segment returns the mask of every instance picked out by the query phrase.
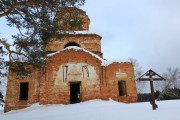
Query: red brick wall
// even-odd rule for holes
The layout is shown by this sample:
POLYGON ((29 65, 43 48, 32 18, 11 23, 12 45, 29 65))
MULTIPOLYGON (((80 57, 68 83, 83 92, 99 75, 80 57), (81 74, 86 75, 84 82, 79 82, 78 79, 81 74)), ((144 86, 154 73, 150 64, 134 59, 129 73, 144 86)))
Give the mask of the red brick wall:
POLYGON ((92 99, 106 99, 111 98, 117 101, 128 102, 137 102, 137 95, 133 71, 133 67, 131 63, 114 63, 107 66, 101 66, 101 61, 88 53, 81 50, 76 51, 74 50, 67 50, 59 53, 49 58, 49 62, 46 68, 38 71, 33 71, 33 74, 31 78, 27 78, 23 80, 16 79, 16 75, 10 72, 9 73, 7 92, 6 101, 5 111, 9 111, 11 110, 23 108, 40 101, 40 104, 70 104, 70 82, 74 82, 76 81, 81 82, 80 93, 81 101, 84 101, 92 99), (21 82, 29 82, 29 99, 26 101, 19 100, 19 86, 21 82), (118 93, 118 80, 125 80, 127 87, 127 96, 120 97, 118 93), (64 83, 62 77, 62 70, 63 66, 69 66, 68 71, 68 76, 64 83), (82 71, 83 64, 87 66, 89 73, 89 78, 87 73, 82 71), (116 73, 124 73, 126 76, 117 76, 116 73), (79 76, 72 76, 75 72, 79 76))
POLYGON ((77 8, 70 7, 68 8, 64 8, 60 10, 62 11, 57 12, 55 19, 56 23, 60 30, 71 30, 75 31, 84 30, 89 30, 90 19, 89 19, 88 15, 85 14, 87 13, 82 10, 77 8), (72 26, 69 24, 67 22, 68 21, 70 21, 74 19, 80 19, 78 20, 82 21, 82 25, 80 26, 72 26), (65 21, 66 21, 65 23, 64 21, 65 21))
POLYGON ((137 100, 137 94, 135 81, 133 69, 133 65, 130 63, 113 63, 106 67, 104 71, 105 75, 104 83, 105 83, 102 87, 103 90, 104 88, 106 92, 107 91, 103 96, 107 96, 107 92, 109 94, 108 98, 109 97, 115 100, 125 102, 136 102, 137 100), (118 83, 119 80, 123 80, 126 81, 127 96, 119 96, 119 92, 118 83), (118 76, 119 73, 125 75, 118 76))
MULTIPOLYGON (((46 69, 46 75, 45 75, 43 76, 43 80, 41 80, 41 86, 40 103, 45 104, 54 103, 69 104, 70 100, 69 101, 70 96, 69 91, 69 82, 81 81, 81 101, 98 98, 100 98, 100 77, 99 79, 100 73, 100 67, 101 61, 94 57, 93 57, 89 54, 82 51, 66 50, 68 51, 64 51, 59 54, 55 55, 50 58, 50 61, 46 69), (64 83, 62 79, 61 80, 62 75, 58 76, 61 72, 61 67, 65 65, 81 65, 86 64, 89 70, 90 69, 94 69, 94 71, 92 75, 92 71, 93 70, 89 71, 89 79, 88 77, 84 78, 82 76, 68 77, 65 81, 64 83), (56 78, 59 82, 57 85, 56 82, 56 78), (93 77, 95 73, 97 77, 93 78, 93 77), (45 76, 47 77, 44 81, 45 76)), ((77 72, 76 70, 73 72, 77 72)))
POLYGON ((28 106, 39 101, 39 84, 40 74, 38 70, 36 71, 34 70, 32 74, 33 77, 24 79, 17 79, 17 76, 10 71, 9 72, 8 77, 8 81, 6 97, 5 104, 5 111, 9 111, 11 110, 23 108, 28 106), (24 83, 27 82, 29 83, 29 87, 28 100, 19 100, 20 94, 20 83, 24 83))
POLYGON ((66 44, 70 42, 74 42, 79 44, 81 48, 83 48, 89 51, 97 52, 101 52, 101 37, 99 35, 93 34, 78 34, 76 35, 67 35, 58 39, 54 38, 50 41, 47 47, 47 51, 57 51, 63 49, 66 44))

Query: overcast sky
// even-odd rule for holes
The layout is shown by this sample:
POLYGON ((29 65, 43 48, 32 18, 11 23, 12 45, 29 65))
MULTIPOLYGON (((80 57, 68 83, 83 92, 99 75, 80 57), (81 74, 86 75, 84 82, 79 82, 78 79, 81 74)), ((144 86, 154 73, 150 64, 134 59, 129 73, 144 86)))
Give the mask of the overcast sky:
POLYGON ((81 8, 86 11, 90 18, 91 22, 90 31, 95 32, 102 36, 102 49, 104 56, 107 60, 132 57, 138 60, 145 73, 148 69, 152 69, 161 74, 166 71, 167 67, 176 67, 180 68, 180 0, 113 0, 109 1, 99 0, 88 0, 86 4, 81 8))
MULTIPOLYGON (((86 11, 91 21, 90 27, 90 31, 98 34, 102 36, 102 52, 104 53, 104 57, 108 60, 126 58, 131 57, 138 60, 145 73, 148 69, 152 69, 161 74, 166 71, 167 67, 180 67, 180 4, 180 0, 113 0, 109 1, 101 0, 87 0, 86 4, 81 8, 86 11)), ((3 19, 1 17, 0 22, 0 36, 7 38, 11 37, 9 34, 15 33, 15 29, 8 29, 3 19)))

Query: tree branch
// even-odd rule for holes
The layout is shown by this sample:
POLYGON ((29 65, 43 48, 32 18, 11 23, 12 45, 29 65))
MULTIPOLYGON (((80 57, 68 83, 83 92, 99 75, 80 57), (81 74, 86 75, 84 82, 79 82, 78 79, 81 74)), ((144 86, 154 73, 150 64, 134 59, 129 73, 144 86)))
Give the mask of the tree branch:
MULTIPOLYGON (((18 2, 16 1, 15 0, 13 4, 9 5, 10 6, 8 10, 6 11, 3 12, 5 13, 1 13, 0 16, 1 17, 7 16, 9 14, 13 11, 16 10, 14 9, 20 6, 25 5, 31 7, 35 5, 39 5, 37 4, 36 4, 35 0, 29 0, 28 1, 24 1, 18 2)), ((5 3, 5 1, 2 2, 5 3)), ((39 4, 40 4, 40 3, 39 2, 39 4)))
POLYGON ((9 57, 10 61, 14 61, 15 60, 12 54, 21 55, 22 55, 27 58, 29 57, 25 54, 21 52, 17 52, 12 50, 10 50, 10 46, 5 42, 6 41, 0 40, 0 42, 5 48, 8 52, 9 53, 9 57))

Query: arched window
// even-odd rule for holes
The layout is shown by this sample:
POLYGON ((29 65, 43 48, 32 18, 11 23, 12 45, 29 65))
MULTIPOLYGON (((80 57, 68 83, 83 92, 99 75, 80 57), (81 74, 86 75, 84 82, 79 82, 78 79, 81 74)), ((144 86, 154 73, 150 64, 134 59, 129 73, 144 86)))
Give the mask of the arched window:
POLYGON ((63 47, 65 48, 71 46, 75 46, 80 47, 80 45, 78 43, 74 42, 70 42, 68 43, 63 47))

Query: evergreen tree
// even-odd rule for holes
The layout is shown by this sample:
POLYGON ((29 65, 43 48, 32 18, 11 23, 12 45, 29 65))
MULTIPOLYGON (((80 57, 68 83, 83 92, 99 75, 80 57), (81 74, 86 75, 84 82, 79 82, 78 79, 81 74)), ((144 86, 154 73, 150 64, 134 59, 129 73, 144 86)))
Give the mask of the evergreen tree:
MULTIPOLYGON (((17 28, 19 32, 17 35, 13 35, 12 37, 14 41, 13 46, 15 47, 15 51, 11 49, 11 45, 7 43, 5 38, 0 38, 0 43, 2 44, 9 54, 9 68, 12 72, 16 73, 19 77, 23 78, 29 76, 31 76, 31 73, 32 69, 40 68, 46 65, 47 59, 47 54, 45 50, 47 43, 48 45, 49 39, 53 36, 59 36, 59 34, 64 34, 67 32, 63 31, 58 31, 57 26, 54 21, 55 16, 58 11, 65 7, 78 7, 84 4, 86 0, 0 0, 0 17, 6 17, 6 18, 10 27, 15 27, 17 28), (30 66, 27 70, 27 66, 30 66)), ((4 51, 0 51, 1 54, 4 54, 4 51)))

